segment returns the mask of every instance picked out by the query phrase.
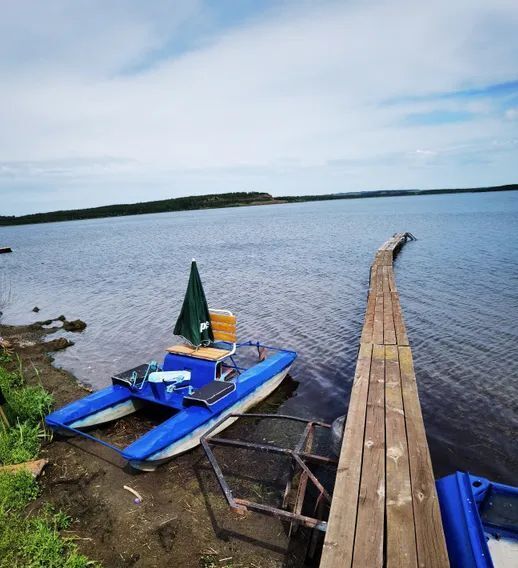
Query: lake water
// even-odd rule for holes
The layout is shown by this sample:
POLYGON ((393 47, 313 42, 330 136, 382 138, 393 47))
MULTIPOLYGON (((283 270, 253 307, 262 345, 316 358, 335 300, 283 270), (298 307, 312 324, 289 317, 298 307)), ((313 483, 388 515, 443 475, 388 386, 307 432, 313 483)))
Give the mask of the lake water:
POLYGON ((240 340, 251 339, 298 350, 299 356, 291 375, 299 384, 292 396, 281 403, 281 412, 330 420, 346 411, 364 313, 370 263, 377 248, 395 232, 410 231, 419 239, 406 245, 395 263, 397 282, 415 360, 420 395, 436 474, 441 475, 455 469, 467 469, 497 480, 518 483, 518 251, 518 192, 383 198, 185 212, 14 227, 0 227, 0 245, 13 247, 15 253, 0 256, 0 282, 11 289, 11 301, 4 310, 3 323, 26 323, 65 314, 68 319, 81 318, 89 325, 83 334, 68 334, 77 344, 56 356, 56 362, 96 388, 109 384, 110 375, 152 358, 161 359, 164 348, 173 341, 172 329, 183 299, 191 258, 196 257, 210 306, 231 309, 238 315, 240 340), (39 315, 30 311, 39 305, 39 315))

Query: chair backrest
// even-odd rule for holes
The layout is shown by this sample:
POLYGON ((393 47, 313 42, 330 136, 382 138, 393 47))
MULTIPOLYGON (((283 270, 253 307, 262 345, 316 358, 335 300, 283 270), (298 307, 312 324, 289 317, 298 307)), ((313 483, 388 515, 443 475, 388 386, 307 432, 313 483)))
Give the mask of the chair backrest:
POLYGON ((228 310, 209 309, 211 324, 212 329, 215 341, 223 341, 235 344, 237 341, 237 317, 228 310))

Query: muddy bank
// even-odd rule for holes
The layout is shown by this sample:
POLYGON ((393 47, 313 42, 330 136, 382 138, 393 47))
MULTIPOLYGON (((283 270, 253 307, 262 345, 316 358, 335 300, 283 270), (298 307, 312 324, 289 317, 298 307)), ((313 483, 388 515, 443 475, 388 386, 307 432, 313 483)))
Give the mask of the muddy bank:
MULTIPOLYGON (((128 567, 238 567, 265 568, 286 566, 303 567, 308 533, 299 530, 296 537, 288 538, 288 526, 274 519, 251 513, 242 518, 230 512, 201 449, 194 450, 149 473, 137 473, 128 469, 117 454, 88 440, 55 438, 52 442, 45 444, 41 456, 50 461, 41 479, 42 495, 36 506, 49 502, 67 512, 74 519, 69 535, 75 539, 82 552, 109 568, 128 567), (138 504, 124 486, 129 486, 142 495, 142 503, 138 504)), ((53 367, 48 349, 66 348, 65 342, 52 340, 53 326, 46 323, 27 326, 0 326, 0 335, 11 343, 22 362, 27 383, 40 382, 55 397, 55 405, 59 406, 85 395, 88 389, 78 383, 70 373, 53 367)), ((244 487, 251 491, 256 500, 266 499, 282 485, 279 475, 284 465, 271 463, 259 456, 260 463, 252 463, 251 456, 228 455, 224 458, 238 473, 244 487), (261 484, 256 478, 265 478, 266 484, 261 484)), ((148 416, 143 415, 134 420, 127 419, 98 430, 95 434, 122 444, 150 427, 148 416)), ((73 341, 74 333, 69 333, 65 339, 73 341)))

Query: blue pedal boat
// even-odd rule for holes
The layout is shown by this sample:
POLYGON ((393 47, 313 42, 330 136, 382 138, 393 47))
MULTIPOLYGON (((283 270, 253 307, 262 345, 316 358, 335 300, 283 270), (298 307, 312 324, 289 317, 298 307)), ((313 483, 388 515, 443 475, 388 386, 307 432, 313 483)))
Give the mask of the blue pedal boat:
MULTIPOLYGON (((112 385, 72 403, 48 415, 44 421, 52 430, 67 435, 79 435, 95 441, 116 451, 136 469, 152 471, 161 463, 198 445, 202 436, 225 416, 234 413, 242 413, 259 403, 278 387, 289 371, 296 357, 296 352, 264 345, 250 341, 237 343, 236 316, 227 310, 208 310, 196 265, 193 261, 186 297, 174 332, 187 342, 168 348, 162 364, 154 362, 141 365, 112 377, 112 385), (124 448, 119 448, 90 434, 86 430, 130 415, 145 407, 154 408, 159 406, 173 413, 170 417, 124 448), (246 368, 241 360, 250 360, 250 355, 255 352, 259 359, 246 368)), ((224 427, 228 427, 234 420, 227 420, 224 427)))
POLYGON ((518 564, 518 487, 501 484, 463 472, 458 472, 437 480, 436 484, 451 568, 516 568, 518 564))

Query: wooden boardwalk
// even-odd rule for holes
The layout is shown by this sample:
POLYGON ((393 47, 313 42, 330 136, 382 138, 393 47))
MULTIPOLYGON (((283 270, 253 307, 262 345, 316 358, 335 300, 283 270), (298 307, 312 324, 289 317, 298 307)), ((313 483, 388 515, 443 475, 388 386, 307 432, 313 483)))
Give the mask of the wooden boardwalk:
POLYGON ((445 567, 449 565, 432 467, 418 395, 412 357, 393 273, 393 258, 410 236, 406 232, 395 235, 379 249, 371 268, 368 301, 337 474, 320 568, 370 568, 445 567))

